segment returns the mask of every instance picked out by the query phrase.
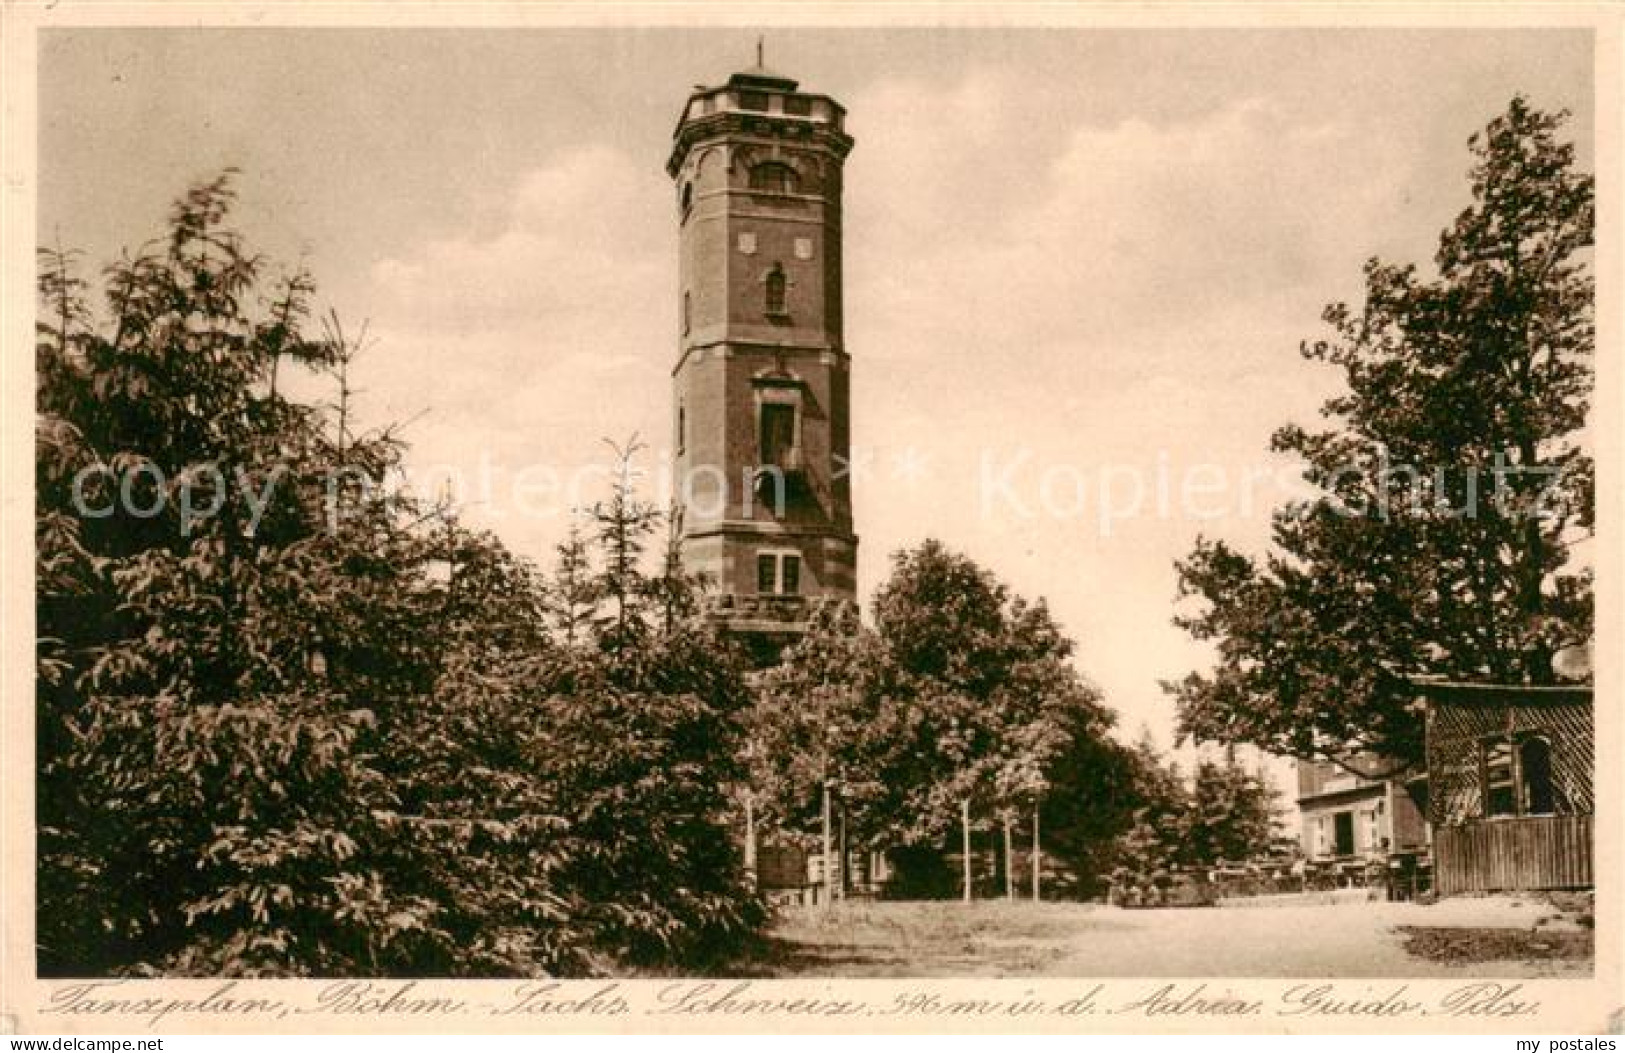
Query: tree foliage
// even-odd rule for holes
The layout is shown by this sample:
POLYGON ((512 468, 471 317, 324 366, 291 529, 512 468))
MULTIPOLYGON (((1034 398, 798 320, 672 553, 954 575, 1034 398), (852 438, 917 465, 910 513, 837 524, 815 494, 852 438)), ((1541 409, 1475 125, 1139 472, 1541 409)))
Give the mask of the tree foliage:
POLYGON ((1262 857, 1270 847, 1279 794, 1260 774, 1247 771, 1232 749, 1226 749, 1221 759, 1199 758, 1188 782, 1176 764, 1162 757, 1147 737, 1132 751, 1139 797, 1130 827, 1115 842, 1113 883, 1121 889, 1149 890, 1168 887, 1176 870, 1247 862, 1262 857))
POLYGON ((393 433, 357 431, 348 373, 359 347, 334 321, 309 336, 313 282, 301 272, 276 281, 230 226, 231 173, 193 189, 174 206, 167 238, 106 269, 106 310, 93 307, 71 252, 42 252, 37 346, 38 928, 40 970, 47 975, 529 975, 682 967, 707 961, 762 921, 726 831, 725 783, 734 769, 743 680, 733 651, 685 612, 682 581, 642 570, 641 551, 658 518, 620 486, 596 513, 598 552, 577 539, 564 551, 558 589, 500 543, 392 486, 404 449, 393 433), (278 391, 279 369, 327 371, 339 390, 332 406, 300 405, 278 391))
POLYGON ((1332 335, 1303 344, 1304 357, 1340 368, 1347 391, 1323 405, 1324 429, 1285 425, 1274 436, 1273 449, 1299 456, 1318 497, 1282 508, 1274 518, 1274 550, 1259 558, 1219 541, 1203 540, 1178 567, 1181 597, 1196 603, 1175 620, 1192 635, 1217 646, 1217 667, 1174 685, 1183 733, 1202 740, 1251 742, 1285 755, 1338 757, 1369 748, 1402 764, 1420 762, 1423 738, 1407 683, 1421 675, 1513 682, 1549 680, 1553 651, 1589 637, 1592 613, 1590 573, 1568 566, 1570 544, 1593 527, 1593 466, 1583 441, 1592 383, 1593 291, 1587 267, 1593 227, 1593 179, 1575 170, 1573 146, 1558 139, 1565 114, 1544 114, 1519 97, 1470 142, 1472 202, 1440 237, 1434 276, 1374 260, 1366 266, 1364 305, 1333 304, 1324 314, 1332 335))
POLYGON ((783 831, 810 833, 817 821, 823 784, 830 781, 846 811, 851 838, 876 847, 940 845, 959 821, 961 801, 972 801, 979 829, 1041 805, 1055 822, 1055 845, 1073 862, 1088 863, 1099 846, 1110 842, 1126 812, 1111 801, 1128 790, 1117 780, 1128 772, 1107 736, 1114 717, 1071 662, 1072 648, 1043 603, 1021 600, 976 563, 930 540, 893 556, 891 575, 876 594, 874 628, 860 626, 853 612, 827 613, 759 684, 747 739, 754 791, 763 799, 762 815, 783 831))

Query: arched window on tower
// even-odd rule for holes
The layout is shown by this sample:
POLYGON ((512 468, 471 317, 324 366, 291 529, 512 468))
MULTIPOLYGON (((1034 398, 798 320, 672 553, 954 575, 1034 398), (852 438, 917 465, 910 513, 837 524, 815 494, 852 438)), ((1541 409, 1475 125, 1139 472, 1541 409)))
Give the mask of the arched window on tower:
POLYGON ((778 193, 796 193, 799 187, 799 177, 792 167, 782 162, 770 161, 757 164, 750 169, 749 178, 750 189, 778 193))
POLYGON ((786 314, 786 298, 787 278, 780 263, 775 262, 764 279, 765 293, 765 312, 771 316, 781 316, 786 314))

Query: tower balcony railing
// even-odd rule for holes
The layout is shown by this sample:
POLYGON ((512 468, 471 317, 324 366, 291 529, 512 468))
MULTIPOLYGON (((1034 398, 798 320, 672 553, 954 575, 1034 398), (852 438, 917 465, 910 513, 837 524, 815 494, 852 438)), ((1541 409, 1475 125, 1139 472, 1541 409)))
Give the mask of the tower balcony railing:
POLYGON ((801 594, 739 594, 726 593, 709 597, 705 610, 711 617, 732 620, 769 621, 791 624, 805 622, 810 615, 813 605, 812 598, 801 594))
POLYGON ((704 617, 725 631, 783 639, 802 633, 816 619, 827 619, 838 631, 856 633, 859 622, 857 606, 852 599, 842 596, 824 595, 723 593, 706 596, 702 608, 704 617))

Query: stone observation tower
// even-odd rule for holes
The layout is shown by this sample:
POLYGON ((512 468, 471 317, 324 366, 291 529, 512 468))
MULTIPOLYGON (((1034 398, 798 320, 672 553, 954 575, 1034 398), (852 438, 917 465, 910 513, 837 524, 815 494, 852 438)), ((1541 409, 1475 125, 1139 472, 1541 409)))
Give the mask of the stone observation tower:
POLYGON ((674 379, 674 436, 679 502, 683 507, 681 550, 685 569, 706 575, 711 585, 709 614, 743 637, 759 661, 768 662, 802 630, 817 605, 854 601, 857 546, 850 493, 850 367, 842 335, 841 224, 842 165, 854 142, 844 131, 844 108, 827 96, 799 92, 797 82, 757 66, 716 87, 695 90, 677 123, 667 171, 675 181, 680 230, 680 333, 674 379))

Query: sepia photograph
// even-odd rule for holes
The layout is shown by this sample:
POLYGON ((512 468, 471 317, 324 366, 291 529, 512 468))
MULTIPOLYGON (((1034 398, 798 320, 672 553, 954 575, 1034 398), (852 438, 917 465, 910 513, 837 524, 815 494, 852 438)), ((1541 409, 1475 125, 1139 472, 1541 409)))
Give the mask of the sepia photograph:
POLYGON ((752 18, 745 7, 585 21, 371 18, 371 25, 221 4, 219 20, 7 4, 8 113, 31 111, 29 136, 7 132, 6 507, 6 972, 0 1012, 31 1032, 269 1028, 551 1029, 547 1015, 700 1028, 816 1015, 926 1030, 989 1015, 1023 1027, 1363 1027, 1605 1030, 1619 975, 1618 429, 1618 348, 1598 348, 1598 280, 1617 281, 1616 230, 1599 228, 1599 173, 1616 164, 1618 75, 1599 77, 1599 14, 1516 22, 1026 24, 1019 16, 924 21, 752 18))

